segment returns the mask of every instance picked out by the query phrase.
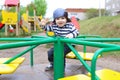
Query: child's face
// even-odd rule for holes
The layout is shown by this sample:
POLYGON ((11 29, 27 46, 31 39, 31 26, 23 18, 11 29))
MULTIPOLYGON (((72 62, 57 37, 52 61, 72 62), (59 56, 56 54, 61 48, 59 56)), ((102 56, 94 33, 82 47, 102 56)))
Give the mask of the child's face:
POLYGON ((66 24, 67 20, 65 17, 60 17, 55 19, 56 24, 60 27, 62 27, 66 24))

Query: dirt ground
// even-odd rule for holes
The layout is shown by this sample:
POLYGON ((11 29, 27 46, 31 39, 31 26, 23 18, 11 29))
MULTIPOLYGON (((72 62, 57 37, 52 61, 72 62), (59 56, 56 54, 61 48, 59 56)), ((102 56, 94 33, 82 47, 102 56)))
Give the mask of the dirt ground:
MULTIPOLYGON (((107 68, 120 72, 120 64, 119 60, 120 62, 120 57, 118 56, 104 56, 102 57, 97 60, 97 67, 107 68)), ((43 63, 48 63, 47 56, 47 52, 49 49, 50 48, 46 48, 46 44, 42 45, 40 45, 36 48, 34 50, 34 64, 43 64, 41 63, 45 64, 43 63)), ((18 53, 19 53, 27 48, 28 47, 22 47, 20 48, 16 48, 10 49, 0 50, 0 55, 1 59, 3 57, 11 57, 17 54, 18 53)), ((26 59, 22 65, 24 66, 25 65, 30 65, 30 54, 28 53, 23 56, 26 58, 26 59)), ((67 63, 72 63, 73 65, 80 64, 81 64, 78 60, 68 59, 66 59, 67 63)), ((88 62, 89 64, 91 63, 89 62, 88 62)), ((44 35, 43 33, 42 35, 44 35)))

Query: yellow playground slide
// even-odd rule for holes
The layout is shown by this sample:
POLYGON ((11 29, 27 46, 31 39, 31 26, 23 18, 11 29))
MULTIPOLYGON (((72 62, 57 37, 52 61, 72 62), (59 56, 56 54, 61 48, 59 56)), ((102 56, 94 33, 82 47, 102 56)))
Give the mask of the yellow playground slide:
POLYGON ((42 16, 35 16, 35 20, 36 26, 39 30, 42 30, 40 26, 41 26, 40 23, 41 18, 42 20, 42 16), (39 19, 40 19, 40 20, 39 21, 39 19))
POLYGON ((22 28, 25 32, 29 33, 28 29, 24 26, 22 26, 22 28))
POLYGON ((30 27, 30 26, 27 21, 28 21, 28 16, 25 12, 22 16, 22 25, 21 26, 24 31, 28 33, 30 33, 30 29, 29 31, 30 27))

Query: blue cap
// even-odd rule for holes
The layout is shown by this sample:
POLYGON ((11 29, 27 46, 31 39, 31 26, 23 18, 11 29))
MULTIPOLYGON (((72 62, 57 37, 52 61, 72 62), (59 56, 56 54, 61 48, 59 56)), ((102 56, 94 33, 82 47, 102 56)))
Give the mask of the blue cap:
POLYGON ((53 17, 54 19, 64 16, 65 10, 66 9, 58 8, 53 12, 53 17))

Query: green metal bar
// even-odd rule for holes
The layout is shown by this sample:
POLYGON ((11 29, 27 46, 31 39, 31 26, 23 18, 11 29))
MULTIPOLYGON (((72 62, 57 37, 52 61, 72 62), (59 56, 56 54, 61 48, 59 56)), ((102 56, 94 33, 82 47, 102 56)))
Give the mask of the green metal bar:
MULTIPOLYGON (((111 44, 101 43, 99 42, 120 42, 120 38, 101 38, 103 39, 99 38, 83 38, 85 39, 79 38, 69 39, 65 38, 61 38, 55 37, 57 38, 50 37, 46 37, 48 38, 32 38, 27 40, 29 41, 25 42, 19 42, 12 43, 0 44, 0 49, 3 49, 14 48, 26 46, 32 46, 22 52, 16 55, 4 63, 5 64, 9 63, 15 59, 23 55, 29 51, 33 49, 39 45, 41 44, 54 42, 54 48, 55 46, 54 51, 54 80, 56 80, 64 76, 64 56, 63 52, 64 54, 63 49, 64 45, 62 44, 67 43, 69 43, 82 45, 96 47, 100 48, 104 48, 106 49, 101 49, 102 51, 97 50, 99 51, 95 53, 95 58, 93 57, 91 65, 93 67, 90 69, 89 65, 82 60, 80 56, 76 55, 79 53, 69 44, 68 45, 75 54, 75 55, 79 56, 78 57, 85 66, 88 71, 91 72, 92 76, 92 78, 93 80, 97 78, 98 79, 95 75, 96 63, 97 58, 99 54, 100 54, 104 51, 120 50, 120 45, 111 44), (97 41, 95 42, 89 42, 91 41, 97 41), (59 61, 59 65, 58 63, 59 61), (91 71, 92 69, 92 73, 91 71), (110 50, 111 49, 113 50, 110 50)), ((19 40, 21 41, 23 40, 24 41, 25 37, 24 39, 22 38, 17 40, 19 41, 19 40)), ((31 60, 32 61, 33 61, 32 58, 33 58, 33 54, 32 53, 31 60)), ((11 40, 13 39, 9 39, 7 40, 11 40)), ((5 39, 0 39, 3 40, 5 39)), ((18 39, 14 39, 16 40, 18 39)), ((32 62, 31 63, 32 65, 32 62)))
MULTIPOLYGON (((80 35, 76 38, 89 38, 87 37, 92 38, 90 37, 95 38, 101 38, 101 36, 97 35, 80 35)), ((86 56, 87 49, 86 45, 83 45, 83 49, 84 57, 86 56)))
POLYGON ((48 37, 42 36, 34 35, 30 38, 46 38, 48 37))
POLYGON ((76 39, 87 41, 102 42, 120 42, 120 38, 78 38, 76 39))
MULTIPOLYGON (((15 43, 13 43, 1 44, 0 47, 0 49, 4 49, 17 47, 28 46, 39 44, 48 43, 53 42, 56 40, 53 38, 46 38, 43 40, 40 39, 40 42, 38 39, 35 41, 19 42, 15 43)), ((69 39, 65 38, 61 40, 61 41, 73 43, 78 44, 89 46, 98 47, 102 48, 105 47, 111 47, 109 46, 113 47, 112 46, 116 47, 118 45, 112 44, 107 44, 103 43, 91 42, 85 41, 81 41, 77 39, 69 39)), ((120 39, 116 40, 116 41, 120 41, 118 40, 120 39)), ((100 38, 99 37, 99 39, 100 39, 100 38)), ((113 39, 113 41, 114 41, 114 40, 113 39)))
POLYGON ((40 40, 30 41, 24 42, 20 42, 10 43, 2 44, 0 45, 0 49, 3 49, 14 48, 26 46, 36 45, 41 44, 54 42, 57 41, 53 38, 45 38, 47 39, 40 40))
MULTIPOLYGON (((14 44, 12 43, 5 44, 4 45, 2 44, 0 45, 0 49, 6 49, 6 48, 11 48, 12 47, 13 48, 13 47, 21 47, 21 46, 25 46, 29 44, 33 43, 33 42, 37 44, 37 46, 35 45, 35 46, 33 46, 27 49, 27 50, 25 50, 12 58, 11 59, 5 62, 5 64, 10 63, 10 62, 23 55, 30 50, 38 46, 38 43, 40 43, 40 41, 39 42, 38 41, 31 41, 29 42, 28 43, 26 42, 25 44, 24 42, 18 42, 14 44), (37 43, 36 42, 37 42, 37 43)), ((49 43, 49 41, 53 42, 52 41, 57 41, 54 39, 53 40, 46 40, 46 41, 43 41, 44 44, 45 42, 49 43)), ((31 59, 31 61, 34 61, 31 59)), ((42 41, 41 42, 42 42, 42 41)), ((32 44, 33 45, 33 44, 32 44)), ((32 64, 32 63, 31 64, 32 64)))
POLYGON ((92 61, 91 62, 91 69, 92 73, 91 71, 92 80, 97 80, 95 79, 99 80, 101 79, 99 79, 94 75, 96 75, 95 72, 96 68, 96 64, 98 56, 102 54, 104 52, 112 51, 116 51, 120 50, 120 46, 118 47, 107 48, 103 48, 96 51, 94 56, 93 57, 92 61))
POLYGON ((101 80, 96 76, 95 69, 96 71, 96 61, 98 57, 98 53, 100 56, 100 54, 102 50, 103 49, 100 49, 96 51, 92 59, 91 64, 91 72, 92 70, 91 75, 91 80, 101 80), (93 67, 94 65, 95 67, 93 67), (93 61, 94 61, 94 62, 93 63, 93 61))
POLYGON ((83 44, 83 50, 84 58, 86 55, 87 49, 85 44, 84 46, 83 44))
POLYGON ((77 57, 80 61, 85 67, 87 70, 87 71, 91 72, 91 70, 89 66, 86 62, 87 61, 84 61, 82 57, 79 55, 78 51, 75 50, 73 46, 67 43, 67 44, 69 47, 77 57))
POLYGON ((86 57, 87 48, 86 45, 83 45, 83 55, 84 53, 83 57, 86 57))
POLYGON ((11 62, 17 58, 20 57, 31 50, 32 49, 38 46, 39 45, 35 45, 33 46, 32 46, 28 48, 22 52, 21 52, 8 60, 5 62, 3 63, 6 64, 7 64, 11 62))
POLYGON ((58 80, 60 78, 64 77, 64 51, 63 47, 64 47, 63 43, 61 42, 59 36, 57 39, 57 42, 54 43, 54 80, 58 80))
MULTIPOLYGON (((95 47, 102 48, 114 47, 118 47, 119 45, 114 44, 110 44, 98 42, 95 42, 85 41, 73 38, 73 39, 62 38, 61 41, 64 42, 75 44, 83 45, 95 47)), ((100 38, 99 37, 99 39, 100 39, 100 38)))
POLYGON ((83 49, 84 47, 83 52, 86 53, 86 45, 83 45, 83 49))
POLYGON ((39 40, 37 38, 0 38, 0 41, 28 41, 39 40))
POLYGON ((92 37, 97 38, 101 38, 101 36, 97 35, 78 35, 77 38, 81 38, 92 37))
POLYGON ((31 65, 30 63, 31 67, 32 67, 34 63, 33 60, 34 62, 33 55, 33 49, 31 49, 30 52, 30 61, 31 65))

